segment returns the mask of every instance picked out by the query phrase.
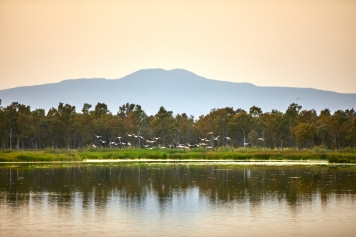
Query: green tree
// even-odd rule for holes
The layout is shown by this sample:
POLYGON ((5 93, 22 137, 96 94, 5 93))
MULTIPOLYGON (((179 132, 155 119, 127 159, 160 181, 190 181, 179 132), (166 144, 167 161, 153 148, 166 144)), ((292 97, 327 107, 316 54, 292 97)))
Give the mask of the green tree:
POLYGON ((18 111, 17 122, 16 120, 18 131, 17 148, 19 148, 19 143, 21 143, 22 150, 23 149, 25 148, 25 142, 29 140, 34 132, 32 128, 33 128, 32 124, 33 124, 31 113, 30 106, 26 106, 22 104, 18 106, 18 111))
POLYGON ((97 118, 105 114, 109 114, 111 112, 108 109, 106 104, 105 103, 101 103, 99 101, 95 107, 94 114, 96 118, 97 118))
POLYGON ((299 112, 301 109, 303 107, 295 103, 292 103, 288 108, 286 111, 285 116, 285 118, 288 122, 288 129, 289 145, 290 147, 294 147, 296 145, 295 132, 296 129, 298 124, 298 120, 297 120, 299 112))
POLYGON ((177 125, 177 130, 178 142, 187 143, 187 142, 191 142, 195 133, 194 122, 194 117, 192 116, 188 117, 185 113, 181 114, 177 114, 175 117, 177 125), (182 140, 178 139, 181 138, 182 140))
POLYGON ((249 110, 249 114, 253 117, 258 117, 263 114, 262 109, 256 106, 252 106, 249 110))
MULTIPOLYGON (((260 116, 262 121, 264 132, 264 140, 265 144, 271 148, 275 147, 277 143, 278 125, 281 123, 282 119, 281 113, 277 111, 273 111, 271 112, 267 112, 260 116)), ((282 145, 282 140, 281 142, 281 147, 282 145)))
POLYGON ((169 143, 173 140, 177 139, 177 123, 174 117, 173 116, 173 112, 171 111, 167 111, 162 105, 156 115, 154 115, 154 117, 150 124, 152 128, 154 133, 157 137, 161 137, 163 144, 168 143, 169 143))
POLYGON ((233 133, 237 134, 237 141, 240 141, 241 146, 245 147, 246 143, 246 137, 248 134, 251 128, 251 124, 252 118, 250 114, 248 114, 244 111, 234 115, 229 123, 229 130, 233 133))
POLYGON ((31 118, 33 130, 33 140, 34 144, 31 146, 36 149, 41 148, 41 149, 45 148, 45 147, 48 142, 48 124, 46 123, 46 119, 45 110, 43 109, 37 109, 31 112, 31 114, 32 120, 31 118))
POLYGON ((124 118, 126 117, 131 113, 135 111, 139 111, 142 110, 141 106, 139 105, 127 103, 119 107, 119 112, 117 114, 119 117, 124 118))
POLYGON ((9 148, 12 149, 15 141, 16 141, 17 144, 18 138, 18 125, 17 127, 18 112, 20 105, 18 102, 13 102, 8 106, 4 108, 4 119, 5 133, 8 134, 8 140, 9 148))
POLYGON ((348 132, 347 137, 348 135, 348 139, 350 142, 350 147, 355 147, 356 145, 356 118, 353 118, 351 127, 349 131, 348 132))
POLYGON ((313 139, 316 133, 316 125, 313 123, 299 123, 296 130, 295 129, 295 134, 298 148, 302 148, 303 147, 307 148, 311 146, 313 146, 313 139))
POLYGON ((350 127, 351 129, 349 117, 348 119, 346 112, 342 110, 337 110, 339 111, 335 111, 331 118, 331 126, 333 138, 332 149, 338 149, 343 145, 345 145, 347 132, 350 127))
POLYGON ((333 140, 331 139, 332 137, 331 118, 331 114, 329 109, 325 109, 321 111, 317 121, 316 123, 316 127, 317 131, 316 132, 319 139, 321 145, 328 145, 330 148, 333 140))
POLYGON ((49 129, 51 133, 52 137, 52 146, 57 147, 64 147, 71 148, 71 144, 73 137, 73 126, 74 118, 76 113, 75 111, 75 107, 68 104, 64 105, 63 103, 59 103, 57 110, 53 108, 48 111, 47 117, 49 117, 50 123, 49 129))

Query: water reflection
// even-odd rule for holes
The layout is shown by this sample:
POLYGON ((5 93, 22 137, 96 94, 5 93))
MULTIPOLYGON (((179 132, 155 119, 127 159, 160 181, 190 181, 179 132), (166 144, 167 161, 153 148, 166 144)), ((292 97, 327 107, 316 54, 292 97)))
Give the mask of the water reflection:
MULTIPOLYGON (((49 229, 56 229, 56 234, 60 235, 61 228, 57 228, 59 222, 66 226, 66 235, 86 234, 91 235, 98 234, 92 229, 99 224, 108 232, 99 232, 105 235, 114 235, 113 224, 127 235, 135 234, 144 235, 158 234, 165 235, 214 235, 214 225, 226 226, 224 230, 219 230, 218 234, 230 234, 237 228, 248 234, 261 234, 250 225, 255 221, 259 222, 260 228, 272 229, 271 218, 278 222, 296 222, 301 215, 306 215, 301 220, 307 231, 308 221, 318 223, 318 216, 324 218, 355 218, 356 167, 299 166, 245 166, 219 165, 145 164, 110 164, 88 165, 25 165, 13 167, 0 167, 0 214, 3 220, 0 228, 0 232, 18 235, 26 235, 26 229, 37 230, 37 223, 45 224, 40 231, 36 231, 35 235, 48 234, 49 229), (25 229, 13 229, 15 223, 19 221, 26 225, 25 229), (349 212, 335 213, 342 206, 348 207, 349 212), (168 227, 164 228, 156 222, 165 223, 168 227), (169 232, 176 227, 176 233, 169 232), (48 220, 54 221, 58 224, 49 223, 48 220), (284 217, 276 216, 276 212, 284 217), (326 211, 321 208, 327 206, 326 211)), ((297 228, 292 228, 283 234, 304 234, 297 228)), ((332 233, 326 228, 325 235, 332 233)), ((338 226, 342 228, 346 221, 338 226)))

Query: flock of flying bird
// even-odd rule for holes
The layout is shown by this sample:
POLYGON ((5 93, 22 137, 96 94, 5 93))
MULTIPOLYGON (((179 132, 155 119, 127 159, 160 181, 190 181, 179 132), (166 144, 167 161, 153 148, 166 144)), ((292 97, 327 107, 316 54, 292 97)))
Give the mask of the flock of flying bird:
MULTIPOLYGON (((172 144, 169 144, 169 148, 173 149, 174 148, 186 150, 187 149, 197 148, 201 147, 207 149, 214 150, 214 143, 217 142, 219 147, 219 142, 218 138, 221 136, 214 137, 214 132, 207 132, 208 135, 211 135, 211 139, 205 138, 199 138, 199 143, 195 144, 191 144, 187 143, 185 144, 181 144, 175 141, 172 141, 172 144)), ((109 142, 102 140, 103 136, 98 135, 94 134, 101 147, 105 147, 109 146, 110 148, 114 147, 124 148, 132 146, 130 141, 126 142, 123 142, 123 137, 115 137, 115 141, 109 142)), ((153 149, 155 143, 157 148, 163 149, 167 148, 158 144, 159 137, 155 137, 150 140, 144 138, 144 137, 133 134, 128 134, 127 132, 127 137, 132 138, 139 139, 138 144, 141 144, 141 139, 143 142, 142 147, 148 149, 153 149)), ((227 145, 232 142, 230 137, 226 136, 223 138, 226 142, 227 145)), ((99 147, 92 142, 91 146, 95 148, 99 147)), ((264 138, 257 138, 258 141, 264 141, 264 138)), ((249 143, 244 142, 244 147, 249 145, 249 143)))

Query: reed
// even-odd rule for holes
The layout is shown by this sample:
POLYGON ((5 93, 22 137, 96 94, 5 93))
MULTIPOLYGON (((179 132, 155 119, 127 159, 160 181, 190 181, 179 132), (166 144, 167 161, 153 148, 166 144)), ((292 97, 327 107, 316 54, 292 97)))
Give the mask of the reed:
POLYGON ((44 162, 49 161, 47 162, 58 161, 80 161, 81 159, 76 150, 59 150, 54 152, 51 150, 44 150, 23 151, 21 150, 0 150, 0 162, 40 162, 38 161, 44 162))
POLYGON ((25 151, 19 150, 0 150, 0 162, 11 162, 60 161, 79 161, 89 159, 177 159, 195 159, 218 160, 294 160, 326 160, 332 163, 356 163, 356 150, 352 148, 334 151, 328 150, 322 147, 305 150, 300 150, 291 148, 281 149, 253 148, 240 148, 236 149, 228 148, 220 148, 214 151, 210 151, 203 149, 193 149, 184 151, 176 149, 169 149, 163 150, 155 149, 151 150, 143 149, 108 149, 110 148, 96 149, 92 148, 86 149, 71 150, 65 149, 55 149, 51 148, 42 150, 25 151))

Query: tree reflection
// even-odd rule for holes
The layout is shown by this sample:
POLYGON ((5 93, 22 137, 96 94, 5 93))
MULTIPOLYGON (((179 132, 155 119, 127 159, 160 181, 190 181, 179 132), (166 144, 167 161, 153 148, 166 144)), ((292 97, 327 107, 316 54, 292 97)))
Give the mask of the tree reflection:
POLYGON ((194 165, 170 164, 112 164, 90 165, 22 165, 15 167, 0 167, 0 202, 5 203, 14 207, 24 202, 45 201, 59 205, 71 205, 80 199, 83 208, 93 205, 99 207, 106 206, 111 199, 118 198, 122 201, 141 203, 145 201, 149 195, 155 197, 159 206, 171 201, 175 195, 186 195, 191 189, 197 189, 200 197, 209 198, 211 202, 249 202, 254 206, 258 205, 264 200, 272 199, 287 203, 292 206, 297 205, 298 201, 311 202, 318 197, 323 203, 327 201, 330 195, 349 193, 356 194, 356 167, 333 168, 324 166, 315 167, 263 166, 194 165))

